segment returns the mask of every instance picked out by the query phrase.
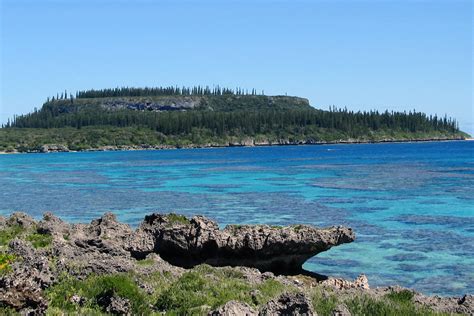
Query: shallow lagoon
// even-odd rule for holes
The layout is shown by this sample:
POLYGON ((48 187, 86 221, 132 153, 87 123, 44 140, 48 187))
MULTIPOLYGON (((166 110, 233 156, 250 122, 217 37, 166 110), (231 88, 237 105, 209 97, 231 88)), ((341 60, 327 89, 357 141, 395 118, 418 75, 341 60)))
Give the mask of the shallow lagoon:
POLYGON ((0 188, 2 195, 0 213, 5 215, 20 209, 38 218, 46 211, 52 211, 67 221, 88 221, 111 209, 121 220, 134 225, 138 224, 146 213, 174 211, 188 215, 201 214, 214 218, 222 225, 233 223, 265 223, 275 225, 306 223, 322 226, 333 225, 348 225, 356 229, 357 242, 334 248, 308 261, 304 267, 319 273, 352 278, 361 273, 367 273, 371 286, 398 284, 425 292, 446 295, 459 295, 466 292, 474 293, 474 141, 421 143, 228 148, 155 151, 107 152, 0 155, 0 188))

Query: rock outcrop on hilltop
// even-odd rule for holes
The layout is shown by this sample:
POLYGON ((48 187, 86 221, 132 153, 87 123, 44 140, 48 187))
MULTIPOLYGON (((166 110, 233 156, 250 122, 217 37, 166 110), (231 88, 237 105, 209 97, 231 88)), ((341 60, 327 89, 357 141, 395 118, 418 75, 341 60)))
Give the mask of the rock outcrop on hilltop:
POLYGON ((473 295, 456 298, 432 297, 397 287, 370 289, 366 275, 362 275, 353 281, 327 277, 323 280, 300 274, 302 263, 309 258, 334 246, 355 240, 354 231, 345 227, 318 228, 307 225, 276 227, 265 225, 232 225, 220 230, 216 222, 201 216, 196 216, 190 219, 180 215, 150 214, 135 231, 128 225, 118 222, 113 214, 108 213, 88 224, 70 224, 47 212, 41 221, 36 221, 24 213, 14 213, 9 218, 0 217, 0 314, 14 310, 31 315, 41 315, 51 308, 66 308, 77 313, 145 314, 170 310, 176 313, 183 313, 180 304, 187 304, 186 295, 197 295, 189 299, 199 306, 200 314, 219 315, 317 315, 315 298, 338 300, 332 309, 333 315, 350 315, 346 303, 361 297, 383 302, 388 295, 402 298, 414 306, 442 312, 473 314, 473 295), (222 305, 205 305, 220 291, 229 291, 219 297, 222 305))

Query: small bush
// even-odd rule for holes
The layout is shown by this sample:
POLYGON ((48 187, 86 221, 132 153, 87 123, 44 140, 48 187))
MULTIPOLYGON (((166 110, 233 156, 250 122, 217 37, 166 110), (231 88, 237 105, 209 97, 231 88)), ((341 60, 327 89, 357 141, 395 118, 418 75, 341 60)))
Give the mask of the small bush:
POLYGON ((206 265, 200 265, 193 270, 182 275, 179 279, 175 281, 157 297, 156 306, 158 310, 173 314, 205 313, 204 307, 216 308, 231 300, 241 301, 255 306, 265 303, 279 294, 285 289, 284 285, 277 281, 271 279, 256 285, 253 285, 246 281, 242 272, 231 268, 216 268, 206 265))
POLYGON ((256 288, 258 295, 254 295, 252 299, 255 305, 261 305, 266 303, 273 298, 277 297, 278 295, 282 294, 285 289, 283 284, 273 279, 269 279, 257 285, 256 288))
POLYGON ((411 302, 412 298, 413 298, 414 294, 412 291, 408 290, 401 290, 403 291, 393 292, 392 292, 386 295, 385 296, 393 301, 402 303, 411 302))
POLYGON ((10 271, 10 264, 15 261, 16 257, 14 255, 5 253, 0 253, 0 275, 4 274, 10 271))
POLYGON ((26 241, 27 239, 32 244, 34 248, 38 249, 39 248, 44 248, 50 246, 52 242, 52 236, 48 234, 32 233, 26 237, 26 241))
POLYGON ((205 294, 206 281, 198 273, 193 272, 186 273, 174 283, 165 291, 159 296, 155 306, 162 311, 173 311, 179 314, 185 314, 190 309, 204 305, 212 298, 208 297, 206 292, 205 294))
POLYGON ((0 231, 0 247, 7 246, 10 241, 20 235, 24 230, 24 228, 19 225, 13 225, 1 230, 0 231))
POLYGON ((337 296, 324 292, 320 288, 315 288, 311 290, 310 295, 311 301, 314 308, 318 315, 331 315, 333 309, 335 309, 338 303, 337 296))
POLYGON ((296 232, 299 232, 303 227, 303 225, 296 225, 294 226, 293 227, 296 232))
POLYGON ((142 266, 149 266, 153 265, 155 261, 152 259, 145 259, 141 260, 137 260, 136 264, 142 266))
POLYGON ((0 302, 0 315, 7 316, 13 316, 20 315, 15 309, 5 306, 3 306, 0 302))
POLYGON ((167 215, 167 218, 170 223, 177 223, 184 224, 188 224, 190 223, 188 219, 183 215, 175 214, 176 213, 171 213, 167 215))
POLYGON ((132 308, 132 313, 141 315, 150 313, 146 296, 133 279, 131 275, 125 274, 117 274, 113 275, 91 276, 84 280, 78 280, 68 277, 64 279, 56 285, 47 290, 47 294, 49 299, 50 307, 59 309, 68 312, 76 312, 80 314, 85 313, 87 309, 99 312, 102 310, 98 303, 101 298, 107 295, 115 295, 129 300, 132 308), (84 306, 80 307, 72 303, 69 299, 74 295, 78 295, 85 298, 86 302, 84 306))
POLYGON ((347 301, 346 304, 352 315, 356 316, 360 315, 387 316, 409 315, 414 316, 427 316, 442 315, 426 308, 418 308, 411 302, 396 302, 389 300, 382 301, 371 298, 367 296, 360 296, 347 301))

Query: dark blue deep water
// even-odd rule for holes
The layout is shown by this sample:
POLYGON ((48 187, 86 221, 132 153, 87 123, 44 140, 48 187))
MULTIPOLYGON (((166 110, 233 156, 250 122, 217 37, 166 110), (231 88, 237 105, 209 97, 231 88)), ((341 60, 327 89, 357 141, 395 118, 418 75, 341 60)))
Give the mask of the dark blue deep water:
POLYGON ((308 261, 304 267, 319 273, 352 278, 361 273, 366 273, 372 286, 398 284, 425 292, 446 295, 474 294, 474 142, 459 142, 306 146, 148 151, 0 155, 0 191, 2 195, 0 213, 4 215, 20 210, 39 218, 44 211, 52 211, 68 221, 86 222, 111 209, 123 221, 136 226, 146 213, 174 211, 188 215, 203 214, 215 219, 222 225, 233 223, 263 223, 279 225, 301 223, 319 225, 347 225, 356 229, 357 242, 337 247, 308 261))

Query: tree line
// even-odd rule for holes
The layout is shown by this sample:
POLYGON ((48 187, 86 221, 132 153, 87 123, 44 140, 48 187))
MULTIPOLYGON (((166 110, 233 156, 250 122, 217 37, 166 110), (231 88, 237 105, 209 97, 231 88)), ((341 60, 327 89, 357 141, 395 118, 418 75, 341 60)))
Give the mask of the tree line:
POLYGON ((115 88, 94 90, 94 89, 76 92, 76 98, 93 98, 116 97, 129 97, 152 96, 189 96, 194 95, 198 96, 211 95, 253 95, 264 94, 264 90, 258 93, 256 89, 249 90, 238 87, 234 89, 217 86, 210 87, 208 86, 201 86, 188 87, 179 87, 175 86, 161 87, 146 87, 142 88, 128 87, 119 87, 115 88))
POLYGON ((43 106, 42 110, 15 117, 12 121, 8 121, 4 127, 29 128, 48 128, 96 126, 106 125, 119 127, 138 126, 147 127, 167 135, 177 135, 190 133, 195 130, 204 129, 216 136, 231 135, 246 135, 250 136, 261 133, 270 133, 280 130, 302 133, 310 129, 323 128, 341 131, 353 137, 364 135, 370 131, 389 130, 408 132, 420 132, 441 131, 453 133, 459 131, 457 120, 446 117, 428 116, 424 113, 413 111, 407 112, 384 112, 372 111, 356 112, 333 107, 328 111, 309 109, 282 110, 268 109, 256 111, 236 111, 230 112, 193 110, 182 112, 178 111, 152 112, 125 110, 106 110, 97 106, 84 107, 69 113, 61 113, 55 106, 43 106))

